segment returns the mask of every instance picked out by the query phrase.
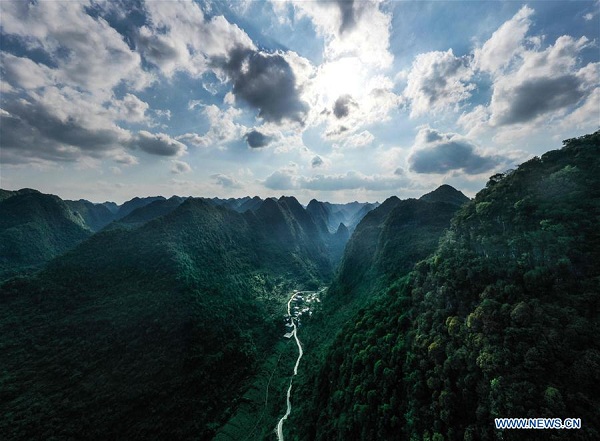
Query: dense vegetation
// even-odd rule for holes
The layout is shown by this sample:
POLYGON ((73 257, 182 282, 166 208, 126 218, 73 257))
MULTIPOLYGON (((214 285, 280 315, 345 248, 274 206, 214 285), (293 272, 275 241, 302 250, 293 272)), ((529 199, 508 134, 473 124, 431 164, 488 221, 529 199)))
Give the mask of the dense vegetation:
POLYGON ((46 262, 70 249, 90 236, 92 232, 81 217, 70 209, 65 202, 55 196, 43 194, 33 190, 24 189, 17 192, 10 192, 2 190, 2 198, 0 198, 0 282, 20 273, 37 270, 46 262))
MULTIPOLYGON (((599 328, 600 254, 600 132, 565 142, 565 147, 526 162, 516 170, 493 176, 476 198, 459 210, 435 253, 418 264, 411 275, 394 279, 379 295, 373 290, 374 300, 342 328, 309 386, 314 395, 297 418, 297 438, 324 440, 371 440, 375 439, 442 440, 600 439, 600 345, 597 339, 599 328), (494 417, 581 417, 582 430, 495 431, 494 417)), ((402 268, 402 262, 389 261, 391 268, 402 268)), ((401 243, 396 244, 397 253, 404 253, 401 243)))
POLYGON ((293 198, 259 199, 142 198, 122 206, 66 201, 30 190, 0 192, 0 261, 4 277, 49 262, 39 274, 14 278, 0 285, 0 438, 21 440, 82 439, 209 439, 216 435, 270 436, 278 404, 266 400, 264 390, 285 390, 290 378, 273 374, 294 364, 294 353, 281 341, 283 305, 290 288, 314 288, 331 279, 336 261, 347 241, 342 261, 319 311, 303 322, 302 339, 305 351, 299 376, 294 379, 294 410, 284 429, 288 440, 393 440, 427 441, 600 439, 600 316, 600 132, 564 142, 564 148, 533 159, 514 170, 492 176, 473 201, 447 185, 417 200, 390 198, 380 205, 310 203, 306 210, 293 198), (580 417, 583 429, 575 431, 497 431, 492 424, 495 417, 580 417), (336 222, 363 216, 349 239, 354 226, 336 222), (117 221, 93 234, 108 218, 107 209, 117 221))
POLYGON ((0 439, 79 439, 83 433, 87 439, 209 439, 240 399, 242 389, 280 335, 282 305, 291 286, 316 285, 331 274, 329 260, 310 233, 310 218, 296 216, 295 209, 302 208, 294 198, 266 201, 265 210, 281 213, 280 218, 261 217, 261 209, 243 214, 197 199, 188 199, 170 213, 135 228, 116 228, 98 233, 62 257, 54 260, 36 278, 11 280, 0 287, 0 371, 2 375, 0 393, 0 439), (285 246, 274 249, 273 231, 286 239, 285 246))

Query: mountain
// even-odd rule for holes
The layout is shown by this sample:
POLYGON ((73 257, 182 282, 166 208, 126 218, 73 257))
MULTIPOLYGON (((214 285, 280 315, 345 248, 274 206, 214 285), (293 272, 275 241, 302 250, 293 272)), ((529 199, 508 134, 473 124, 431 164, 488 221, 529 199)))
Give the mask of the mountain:
POLYGON ((169 214, 182 204, 187 199, 179 196, 173 196, 168 199, 157 199, 147 204, 135 209, 125 216, 116 221, 108 227, 109 229, 120 228, 128 228, 137 227, 153 219, 169 214))
POLYGON ((133 211, 138 208, 143 207, 155 201, 160 200, 165 200, 164 196, 155 196, 153 197, 136 197, 126 202, 119 206, 116 215, 116 219, 121 219, 128 215, 133 211))
POLYGON ((4 199, 0 200, 0 281, 21 273, 34 271, 42 266, 46 262, 70 249, 90 236, 92 232, 82 217, 57 196, 44 194, 31 189, 26 189, 12 192, 2 191, 4 199))
POLYGON ((443 202, 461 206, 468 202, 469 198, 463 194, 463 193, 448 185, 442 185, 435 190, 420 197, 419 199, 428 202, 443 202))
POLYGON ((305 274, 311 274, 315 280, 330 278, 333 269, 326 246, 319 233, 317 227, 311 217, 294 197, 282 197, 278 200, 270 198, 264 200, 259 208, 255 212, 248 211, 244 213, 246 218, 262 238, 264 250, 272 254, 281 256, 277 261, 277 265, 283 273, 296 274, 300 271, 305 274))
POLYGON ((335 233, 340 223, 342 223, 352 231, 364 216, 370 211, 378 206, 378 202, 374 204, 366 203, 353 202, 345 204, 335 204, 327 202, 322 202, 312 199, 306 208, 321 229, 323 223, 329 232, 335 233))
POLYGON ((83 199, 77 201, 65 200, 64 202, 76 216, 80 216, 84 221, 86 226, 93 231, 98 231, 110 223, 115 217, 114 213, 106 206, 102 204, 95 204, 83 199))
MULTIPOLYGON (((451 226, 432 255, 417 264, 409 275, 398 274, 382 285, 370 282, 371 302, 349 319, 319 361, 311 363, 312 372, 304 381, 302 405, 289 425, 296 439, 327 440, 415 439, 448 440, 519 440, 526 436, 529 440, 597 439, 600 435, 599 343, 597 337, 600 325, 600 229, 600 132, 564 142, 565 147, 526 162, 515 170, 492 176, 485 188, 456 212, 451 226), (582 429, 549 431, 494 430, 494 417, 536 417, 565 418, 574 415, 582 420, 582 429)), ((381 254, 385 274, 397 267, 392 256, 406 253, 405 244, 399 240, 390 255, 381 254)), ((352 239, 361 235, 360 224, 352 239)))
POLYGON ((115 202, 105 201, 107 202, 103 202, 101 205, 105 206, 111 213, 116 214, 118 211, 119 207, 115 202))
POLYGON ((353 232, 362 219, 366 216, 366 214, 378 207, 380 205, 377 201, 376 203, 367 203, 365 204, 349 218, 348 223, 349 232, 353 232))
MULTIPOLYGON (((330 262, 312 219, 295 198, 284 197, 264 200, 258 210, 239 213, 199 198, 188 198, 170 212, 127 229, 117 228, 100 231, 72 250, 50 262, 35 278, 11 280, 0 287, 0 372, 11 372, 2 379, 0 437, 7 439, 73 438, 85 434, 86 439, 211 439, 215 430, 238 405, 243 390, 249 385, 280 336, 281 321, 288 291, 293 287, 318 286, 331 275, 330 262)), ((165 205, 167 201, 157 200, 138 210, 165 205)), ((140 216, 141 211, 134 211, 129 216, 140 216)))
POLYGON ((307 206, 306 210, 311 216, 321 234, 326 235, 330 230, 329 228, 331 211, 330 207, 322 202, 312 199, 307 206))
POLYGON ((242 203, 237 207, 236 211, 242 213, 248 210, 253 211, 255 211, 259 208, 263 201, 260 197, 256 196, 252 198, 247 200, 242 203))

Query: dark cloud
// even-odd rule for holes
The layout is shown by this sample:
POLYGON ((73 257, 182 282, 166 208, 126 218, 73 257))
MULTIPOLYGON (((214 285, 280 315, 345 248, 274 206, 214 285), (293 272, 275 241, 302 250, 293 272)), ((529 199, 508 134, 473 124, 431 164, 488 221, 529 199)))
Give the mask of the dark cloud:
POLYGON ((249 147, 254 148, 261 148, 266 146, 272 141, 272 137, 266 135, 256 130, 251 130, 253 131, 248 132, 244 137, 249 147))
POLYGON ((339 9, 341 14, 341 22, 339 32, 341 34, 348 30, 352 30, 356 25, 357 20, 356 19, 354 7, 354 0, 334 0, 339 9))
POLYGON ((322 166, 324 163, 323 159, 319 156, 318 155, 314 157, 313 157, 311 161, 311 164, 312 168, 316 168, 322 166))
POLYGON ((409 157, 408 160, 411 170, 418 173, 444 173, 455 170, 461 170, 468 174, 476 174, 488 171, 502 163, 504 159, 498 156, 486 156, 478 152, 476 146, 464 138, 451 134, 442 134, 431 129, 422 129, 418 136, 422 139, 430 139, 426 143, 425 147, 415 149, 409 157))
POLYGON ((224 71, 231 80, 233 84, 232 92, 237 99, 241 99, 259 110, 259 116, 265 120, 279 123, 283 120, 295 121, 300 123, 304 121, 308 108, 307 104, 300 99, 296 78, 289 64, 283 56, 277 53, 273 54, 246 49, 236 49, 229 54, 228 61, 218 60, 214 63, 224 71))
POLYGON ((3 150, 7 151, 3 158, 12 162, 26 162, 26 157, 55 161, 74 161, 83 156, 100 157, 112 150, 120 143, 122 134, 117 128, 98 128, 88 127, 71 116, 63 120, 54 115, 47 107, 40 103, 16 99, 3 104, 5 111, 0 114, 0 126, 2 130, 1 145, 3 150))
POLYGON ((335 116, 339 119, 345 117, 349 115, 351 106, 353 107, 357 107, 357 103, 353 100, 351 96, 346 94, 339 97, 335 102, 333 108, 333 112, 335 116))
POLYGON ((131 147, 141 149, 147 153, 162 156, 178 156, 186 150, 186 146, 180 142, 163 133, 154 134, 143 130, 138 132, 138 134, 130 144, 131 147))
POLYGON ((554 78, 535 78, 529 79, 514 88, 508 97, 503 97, 503 102, 505 99, 509 107, 504 113, 499 116, 498 121, 498 125, 505 125, 528 122, 545 113, 563 108, 577 103, 586 93, 581 89, 582 81, 574 75, 566 75, 554 78))

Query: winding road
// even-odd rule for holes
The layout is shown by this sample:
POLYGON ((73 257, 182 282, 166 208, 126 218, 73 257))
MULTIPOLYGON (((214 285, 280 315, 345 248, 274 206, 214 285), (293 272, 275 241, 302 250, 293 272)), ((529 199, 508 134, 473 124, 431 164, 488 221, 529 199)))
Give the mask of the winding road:
POLYGON ((291 320, 292 328, 292 335, 294 338, 298 347, 299 354, 294 367, 293 374, 287 392, 287 396, 286 400, 287 404, 287 409, 285 415, 280 419, 276 428, 277 437, 278 441, 284 441, 283 430, 283 422, 287 419, 291 412, 291 403, 290 399, 293 382, 293 377, 297 375, 299 364, 303 354, 303 349, 300 340, 298 339, 297 332, 298 329, 296 319, 297 321, 297 316, 292 316, 291 311, 291 302, 299 295, 305 293, 313 293, 313 291, 297 291, 299 292, 294 292, 288 301, 287 306, 287 313, 291 320))

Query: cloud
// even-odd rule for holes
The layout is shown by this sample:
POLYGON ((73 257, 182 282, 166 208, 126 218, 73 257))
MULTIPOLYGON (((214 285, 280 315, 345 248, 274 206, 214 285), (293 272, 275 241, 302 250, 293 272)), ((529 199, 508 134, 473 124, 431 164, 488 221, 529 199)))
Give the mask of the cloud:
POLYGON ((350 56, 359 58, 363 64, 378 68, 389 68, 393 62, 393 56, 389 50, 389 41, 391 25, 391 14, 381 10, 380 6, 382 2, 378 0, 351 1, 345 0, 331 1, 290 2, 293 6, 296 18, 306 17, 311 20, 317 31, 325 40, 324 59, 328 61, 350 56))
POLYGON ((210 141, 206 136, 200 135, 196 133, 186 133, 179 136, 178 135, 176 139, 183 142, 188 145, 192 145, 198 147, 206 147, 210 145, 210 141))
POLYGON ((320 167, 324 165, 324 161, 323 160, 320 156, 316 155, 318 156, 314 156, 311 161, 311 166, 312 168, 316 168, 320 167))
MULTIPOLYGON (((23 39, 29 49, 39 50, 46 54, 54 68, 44 68, 51 69, 56 80, 62 83, 86 89, 95 94, 105 95, 123 81, 135 89, 143 88, 152 81, 152 77, 142 70, 140 55, 129 48, 122 36, 101 17, 94 18, 86 12, 87 3, 41 2, 33 3, 16 1, 12 2, 2 1, 0 5, 0 11, 3 17, 2 24, 3 33, 23 39)), ((21 83, 26 88, 34 85, 21 83)))
POLYGON ((589 95, 597 86, 597 79, 589 76, 586 67, 580 69, 576 67, 579 52, 590 43, 584 36, 577 40, 568 36, 560 36, 553 45, 542 51, 524 51, 521 57, 523 63, 513 72, 496 79, 490 106, 490 125, 497 126, 526 123, 534 120, 543 115, 556 112, 574 106, 583 98, 589 95))
POLYGON ((434 113, 452 108, 470 97, 475 85, 469 82, 473 75, 469 57, 456 57, 451 49, 445 52, 434 51, 417 55, 407 76, 407 85, 403 93, 404 97, 411 101, 411 117, 417 117, 430 112, 434 113))
POLYGON ((13 163, 29 163, 42 161, 83 162, 92 159, 121 157, 133 138, 129 131, 117 125, 115 121, 145 122, 148 105, 131 93, 126 93, 122 100, 115 100, 114 89, 118 87, 132 91, 143 89, 152 83, 153 77, 142 69, 140 56, 128 46, 123 37, 101 16, 105 12, 100 5, 93 16, 88 13, 89 4, 85 2, 69 4, 58 2, 1 2, 2 24, 2 38, 10 35, 17 44, 27 48, 24 53, 38 61, 1 51, 2 71, 11 88, 2 97, 2 105, 8 112, 2 125, 2 138, 3 160, 13 163))
POLYGON ((234 178, 228 175, 222 174, 214 174, 210 176, 216 183, 222 187, 227 188, 242 188, 242 184, 234 178))
POLYGON ((340 119, 349 115, 351 106, 356 108, 358 105, 352 98, 348 93, 339 97, 335 102, 333 108, 333 112, 336 118, 340 119))
POLYGON ((595 130, 597 126, 597 105, 595 114, 596 122, 582 117, 579 109, 588 104, 590 97, 596 94, 600 64, 595 62, 581 66, 581 52, 594 44, 585 37, 576 38, 566 35, 558 37, 555 42, 542 49, 543 36, 528 35, 534 10, 524 6, 510 19, 506 22, 479 48, 475 49, 473 67, 480 72, 489 74, 491 81, 491 98, 488 104, 477 105, 469 112, 463 113, 458 120, 458 124, 467 130, 470 136, 483 134, 492 131, 496 140, 514 139, 541 131, 555 131, 564 126, 558 122, 567 120, 572 113, 577 121, 587 121, 586 130, 595 130))
POLYGON ((192 102, 189 108, 201 107, 203 116, 207 119, 210 125, 208 130, 203 136, 195 133, 188 133, 178 136, 176 139, 198 147, 206 147, 211 146, 218 147, 232 141, 239 140, 247 130, 245 126, 234 121, 241 116, 241 110, 234 107, 230 107, 222 109, 215 105, 203 105, 197 102, 192 102))
POLYGON ((118 118, 128 122, 142 122, 147 121, 146 112, 149 108, 149 104, 141 100, 131 93, 127 93, 121 101, 117 103, 116 107, 119 114, 118 118))
POLYGON ((486 172, 506 162, 506 158, 494 155, 489 155, 481 151, 473 142, 462 136, 452 133, 442 133, 428 127, 421 127, 417 135, 415 144, 411 153, 408 158, 410 170, 417 173, 433 174, 441 174, 453 171, 461 171, 467 174, 477 174, 486 172))
POLYGON ((244 135, 244 137, 249 147, 254 148, 261 148, 267 146, 272 140, 272 138, 256 130, 252 130, 244 135))
POLYGON ((403 175, 380 175, 376 174, 372 175, 366 175, 356 171, 350 171, 344 174, 334 174, 328 175, 320 174, 308 177, 297 175, 294 170, 286 169, 282 169, 274 172, 263 181, 263 185, 268 188, 274 190, 298 190, 302 189, 320 191, 327 191, 350 190, 362 189, 372 191, 393 190, 397 190, 410 184, 410 181, 403 175))
POLYGON ((171 173, 176 174, 188 173, 192 170, 190 165, 187 163, 183 161, 175 160, 171 160, 171 164, 172 162, 171 173))
POLYGON ((3 103, 4 111, 1 116, 3 160, 13 163, 25 163, 31 160, 56 161, 77 161, 87 157, 99 158, 108 157, 122 150, 131 137, 129 132, 117 126, 98 109, 97 102, 86 100, 87 96, 70 89, 59 90, 53 87, 47 87, 39 94, 31 92, 29 98, 9 99, 3 103))
POLYGON ((117 155, 113 155, 112 159, 116 162, 125 166, 129 166, 138 164, 139 163, 138 159, 134 156, 130 154, 125 152, 124 152, 119 153, 115 154, 117 155))
POLYGON ((372 143, 375 138, 373 134, 366 130, 362 131, 362 132, 355 134, 346 137, 342 143, 343 148, 359 148, 364 147, 372 143))
POLYGON ((323 191, 335 191, 340 190, 363 189, 372 191, 391 190, 397 190, 407 185, 408 181, 401 176, 367 175, 354 171, 350 171, 344 174, 328 175, 317 175, 313 177, 305 178, 300 178, 299 183, 300 187, 304 189, 323 191))
POLYGON ((142 130, 140 130, 135 138, 130 143, 131 148, 137 148, 149 154, 163 156, 179 156, 186 152, 186 147, 184 144, 164 133, 155 133, 155 134, 142 130))
POLYGON ((493 73, 497 73, 511 64, 516 56, 522 53, 524 49, 523 42, 531 24, 530 18, 535 11, 527 6, 523 6, 513 17, 500 26, 484 44, 482 47, 475 50, 474 64, 481 70, 493 73))
POLYGON ((136 40, 136 47, 147 61, 158 67, 165 76, 170 77, 177 71, 183 71, 194 77, 199 77, 211 68, 211 64, 214 59, 220 57, 225 57, 235 48, 254 49, 254 44, 245 32, 236 25, 228 22, 223 16, 217 16, 207 19, 197 3, 190 0, 162 2, 151 1, 145 3, 147 25, 140 28, 136 40))
POLYGON ((586 94, 582 87, 582 80, 574 75, 565 75, 553 78, 549 77, 528 78, 516 85, 505 82, 494 92, 494 98, 492 110, 494 123, 498 125, 507 125, 528 122, 543 114, 575 104, 586 94))
POLYGON ((355 16, 354 4, 354 0, 334 0, 339 9, 341 17, 341 21, 339 29, 339 33, 341 34, 345 31, 352 30, 356 25, 357 20, 355 16))
POLYGON ((33 61, 28 58, 20 57, 2 51, 0 54, 0 64, 4 73, 4 78, 15 87, 27 89, 34 89, 51 85, 56 82, 58 73, 54 70, 45 65, 33 61))
POLYGON ((282 53, 270 53, 240 48, 232 51, 227 58, 216 61, 216 66, 221 69, 232 84, 232 92, 237 102, 240 100, 259 110, 258 116, 269 122, 280 123, 284 120, 303 123, 308 109, 308 104, 301 99, 295 75, 290 65, 282 53))

